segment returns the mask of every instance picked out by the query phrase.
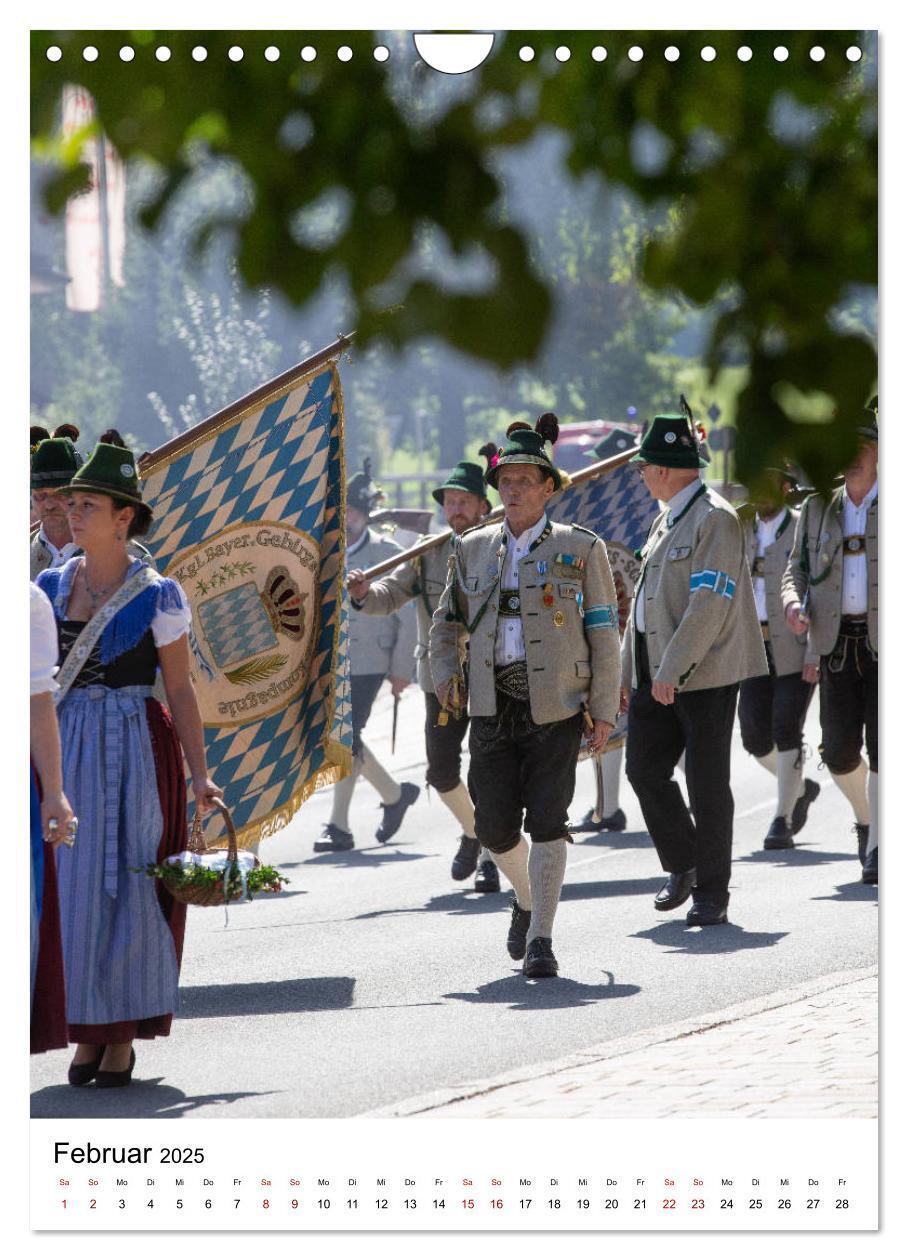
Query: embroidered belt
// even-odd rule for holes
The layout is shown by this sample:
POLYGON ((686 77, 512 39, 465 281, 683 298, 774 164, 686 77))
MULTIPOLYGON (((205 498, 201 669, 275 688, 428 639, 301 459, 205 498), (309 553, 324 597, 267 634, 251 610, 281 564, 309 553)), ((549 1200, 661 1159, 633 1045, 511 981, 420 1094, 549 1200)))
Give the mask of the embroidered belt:
POLYGON ((865 535, 852 534, 844 537, 843 542, 844 552, 849 555, 856 555, 865 553, 866 549, 866 540, 865 535))
POLYGON ((504 695, 519 700, 529 700, 529 687, 526 660, 519 660, 495 669, 495 688, 504 695))
POLYGON ((514 589, 501 589, 499 593, 499 616, 521 617, 521 603, 519 591, 514 589))

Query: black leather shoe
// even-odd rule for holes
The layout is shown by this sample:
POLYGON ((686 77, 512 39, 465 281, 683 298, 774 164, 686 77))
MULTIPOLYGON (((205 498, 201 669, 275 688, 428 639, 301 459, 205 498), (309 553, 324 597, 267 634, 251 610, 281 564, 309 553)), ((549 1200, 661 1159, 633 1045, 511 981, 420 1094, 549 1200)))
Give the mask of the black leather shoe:
POLYGON ((119 1071, 110 1071, 98 1070, 95 1083, 97 1089, 125 1087, 130 1084, 136 1061, 135 1051, 131 1048, 129 1068, 119 1071))
POLYGON ((324 826, 323 833, 323 839, 314 842, 314 852, 335 852, 347 850, 354 848, 354 839, 352 833, 329 823, 324 826))
POLYGON ((820 785, 809 778, 804 779, 804 791, 795 804, 792 811, 791 826, 791 832, 794 837, 806 824, 809 807, 817 798, 820 792, 820 785))
POLYGON ((687 913, 686 920, 688 926, 708 926, 728 923, 727 915, 728 901, 719 901, 703 898, 695 898, 694 903, 687 913))
POLYGON ((536 937, 529 944, 523 966, 524 975, 531 978, 541 978, 557 976, 558 971, 558 964, 551 947, 551 938, 536 937))
POLYGON ((567 825, 570 833, 597 833, 607 828, 604 820, 595 818, 595 812, 594 808, 590 808, 580 821, 576 823, 567 825))
POLYGON ((659 911, 669 911, 678 907, 685 903, 689 898, 696 879, 696 869, 691 869, 680 873, 671 873, 667 881, 657 894, 654 900, 654 908, 659 911))
POLYGON ((866 858, 867 846, 869 835, 869 825, 863 824, 855 823, 854 828, 857 838, 857 853, 859 860, 863 866, 866 858))
POLYGON ((68 1083, 72 1086, 79 1087, 87 1085, 98 1074, 100 1066, 106 1047, 100 1046, 96 1058, 83 1064, 71 1064, 68 1070, 68 1083))
POLYGON ((512 959, 519 960, 523 958, 526 952, 526 939, 531 917, 531 911, 521 909, 515 895, 512 904, 512 917, 507 939, 507 951, 512 959))
POLYGON ((878 885, 878 847, 875 847, 870 853, 866 854, 862 868, 862 883, 870 885, 878 885))
POLYGON ((401 794, 399 800, 391 805, 383 805, 383 821, 375 834, 376 839, 383 843, 389 841, 398 831, 408 808, 416 801, 420 793, 419 785, 404 781, 401 785, 401 794))
POLYGON ((606 830, 613 831, 622 832, 626 829, 627 823, 626 817, 623 810, 619 807, 613 814, 607 817, 602 820, 602 825, 606 830))
POLYGON ((783 816, 777 816, 773 821, 763 843, 764 850, 774 850, 794 848, 793 833, 793 824, 791 827, 783 816))
POLYGON ((499 873, 498 868, 492 859, 486 859, 479 865, 474 882, 474 890, 483 893, 497 893, 501 891, 499 873))
POLYGON ((481 846, 479 840, 462 835, 459 847, 451 866, 451 875, 454 880, 461 881, 469 877, 476 870, 478 858, 481 846))

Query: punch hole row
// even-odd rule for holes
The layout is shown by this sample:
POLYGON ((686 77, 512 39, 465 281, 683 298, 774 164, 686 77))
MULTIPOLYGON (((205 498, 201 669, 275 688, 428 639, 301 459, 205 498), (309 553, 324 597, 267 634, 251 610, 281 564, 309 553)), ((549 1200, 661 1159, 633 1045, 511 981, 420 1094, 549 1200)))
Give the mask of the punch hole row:
MULTIPOLYGON (((534 61, 538 52, 530 44, 519 48, 518 56, 525 64, 534 61)), ((382 64, 390 59, 390 50, 383 44, 372 49, 373 59, 382 64)), ((717 51, 712 45, 704 45, 699 52, 700 59, 709 64, 717 59, 717 51)), ((573 53, 568 46, 560 45, 555 50, 555 59, 563 64, 571 59, 573 53)), ((230 61, 239 62, 246 57, 245 49, 235 44, 226 52, 230 61)), ((635 45, 627 50, 626 57, 633 62, 641 62, 646 54, 642 47, 635 45)), ((305 62, 313 62, 318 55, 318 49, 308 44, 301 49, 300 58, 305 62)), ((669 45, 663 51, 664 60, 674 63, 680 60, 681 54, 677 46, 669 45)), ((846 49, 845 58, 854 64, 862 59, 863 52, 860 47, 853 45, 846 49)), ((46 50, 46 59, 54 63, 62 60, 63 52, 59 46, 51 45, 46 50)), ((165 63, 171 60, 172 52, 167 46, 158 46, 153 53, 159 62, 165 63)), ((263 51, 264 59, 274 63, 281 58, 281 50, 272 44, 263 51)), ((191 55, 196 63, 207 61, 209 51, 202 45, 192 48, 191 55)), ((590 55, 593 61, 604 62, 608 57, 608 50, 599 44, 592 49, 590 55)), ((773 49, 773 58, 781 64, 789 59, 789 49, 782 44, 773 49)), ((99 49, 90 45, 82 49, 82 59, 87 62, 98 61, 99 49)), ((826 58, 826 50, 817 44, 809 50, 810 60, 819 63, 826 58)), ((750 47, 744 45, 735 50, 738 61, 750 62, 754 54, 750 47)), ((346 44, 336 50, 337 60, 348 62, 353 59, 353 50, 346 44)), ((135 60, 136 50, 128 45, 119 49, 119 57, 124 63, 135 60)))

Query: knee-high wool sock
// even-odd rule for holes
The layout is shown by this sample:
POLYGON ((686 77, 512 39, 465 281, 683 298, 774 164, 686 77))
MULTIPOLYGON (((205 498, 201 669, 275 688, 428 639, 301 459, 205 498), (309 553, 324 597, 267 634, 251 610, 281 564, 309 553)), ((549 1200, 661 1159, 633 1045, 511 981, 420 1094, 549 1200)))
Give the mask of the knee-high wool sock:
POLYGON ((531 895, 528 869, 529 847, 525 837, 521 835, 518 845, 504 853, 492 853, 491 856, 500 870, 512 885, 520 908, 524 910, 531 910, 531 895))
POLYGON ((454 816, 461 828, 463 834, 469 838, 475 838, 474 810, 473 803, 466 786, 461 779, 454 788, 448 791, 439 793, 439 797, 454 816))
POLYGON ((878 772, 869 771, 868 779, 869 828, 867 850, 868 854, 878 847, 879 839, 878 787, 878 772))
POLYGON ((778 795, 776 815, 783 817, 790 823, 794 805, 804 792, 801 749, 778 751, 777 766, 777 785, 778 795))
POLYGON ((528 943, 537 937, 552 937, 554 920, 562 888, 566 866, 567 841, 562 839, 531 844, 529 859, 529 875, 532 904, 532 915, 527 935, 528 943))
POLYGON ((368 746, 363 743, 361 755, 363 776, 375 789, 379 794, 384 805, 396 804, 402 795, 400 786, 389 773, 378 761, 368 746))
POLYGON ((867 793, 868 766, 862 758, 857 768, 846 774, 832 774, 833 780, 846 797, 851 805, 854 812, 856 822, 863 825, 870 824, 870 812, 867 793))
POLYGON ((333 790, 332 809, 330 823, 344 831, 350 831, 348 816, 356 781, 361 769, 360 757, 354 757, 352 763, 351 773, 335 784, 333 790))
POLYGON ((597 778, 597 806, 596 811, 600 820, 612 816, 620 807, 619 795, 623 754, 623 748, 619 747, 604 754, 594 761, 597 778))

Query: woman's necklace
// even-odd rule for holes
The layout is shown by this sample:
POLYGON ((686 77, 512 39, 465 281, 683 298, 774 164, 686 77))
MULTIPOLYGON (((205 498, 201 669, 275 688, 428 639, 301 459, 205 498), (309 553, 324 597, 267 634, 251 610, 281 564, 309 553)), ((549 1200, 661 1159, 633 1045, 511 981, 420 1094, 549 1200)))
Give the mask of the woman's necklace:
POLYGON ((125 576, 125 572, 117 578, 105 586, 93 588, 88 579, 86 562, 83 556, 81 567, 81 573, 84 587, 91 604, 92 616, 99 607, 122 582, 125 576))

